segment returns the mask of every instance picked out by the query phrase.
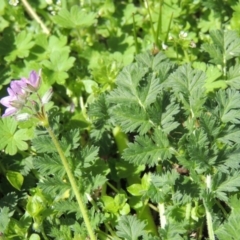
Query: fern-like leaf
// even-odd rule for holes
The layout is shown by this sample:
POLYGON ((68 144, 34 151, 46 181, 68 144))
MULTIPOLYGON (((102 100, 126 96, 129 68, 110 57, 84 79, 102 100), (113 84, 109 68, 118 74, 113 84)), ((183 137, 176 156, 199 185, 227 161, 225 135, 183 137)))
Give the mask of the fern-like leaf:
POLYGON ((48 177, 47 178, 43 180, 45 181, 39 183, 38 185, 42 190, 44 192, 49 195, 53 196, 57 194, 61 195, 70 189, 71 189, 70 184, 57 177, 52 178, 48 177))
POLYGON ((142 222, 137 219, 136 216, 122 216, 119 221, 118 225, 116 226, 117 230, 116 234, 117 234, 118 237, 128 240, 138 240, 140 236, 142 236, 143 235, 145 231, 144 232, 145 223, 142 222))
POLYGON ((172 153, 172 150, 169 144, 169 142, 166 135, 161 131, 157 129, 152 138, 152 139, 146 136, 137 136, 134 143, 129 143, 129 144, 128 148, 124 151, 123 156, 124 159, 136 165, 143 164, 147 164, 151 166, 155 165, 158 161, 162 161, 167 159, 171 157, 172 153))
POLYGON ((36 157, 33 162, 34 167, 38 169, 40 169, 39 170, 43 176, 48 175, 54 175, 56 174, 60 176, 61 177, 63 177, 65 173, 65 170, 62 164, 61 160, 57 154, 53 154, 52 156, 48 155, 44 155, 43 157, 36 157))
POLYGON ((195 115, 197 113, 198 113, 205 101, 206 93, 205 94, 204 84, 206 77, 205 73, 202 71, 196 69, 192 69, 189 63, 180 67, 173 73, 169 76, 168 80, 165 82, 166 86, 167 87, 172 88, 175 94, 178 98, 183 104, 186 110, 190 112, 195 115))
POLYGON ((124 132, 137 132, 141 135, 145 134, 150 128, 154 126, 154 123, 150 120, 148 115, 141 107, 134 105, 125 105, 123 106, 116 106, 116 107, 112 109, 112 115, 116 124, 121 126, 121 127, 124 132))
POLYGON ((212 38, 213 44, 208 44, 206 43, 202 45, 203 50, 209 53, 210 57, 212 58, 212 62, 216 64, 220 64, 220 65, 224 66, 226 62, 227 61, 237 56, 240 56, 240 39, 238 33, 235 31, 231 31, 213 30, 215 31, 210 31, 210 37, 212 38))
POLYGON ((38 137, 33 139, 32 142, 33 146, 39 154, 40 153, 52 153, 57 151, 50 137, 45 135, 41 135, 43 136, 38 136, 38 137))
POLYGON ((240 186, 240 174, 239 172, 235 172, 232 174, 226 174, 219 172, 214 176, 212 183, 212 189, 214 192, 217 198, 218 198, 223 201, 228 201, 227 193, 236 192, 239 190, 240 186))
POLYGON ((228 89, 226 90, 219 90, 216 95, 216 99, 219 106, 219 116, 222 122, 226 123, 229 122, 237 124, 240 123, 240 113, 239 109, 240 109, 239 103, 240 99, 240 93, 237 91, 233 89, 228 89))

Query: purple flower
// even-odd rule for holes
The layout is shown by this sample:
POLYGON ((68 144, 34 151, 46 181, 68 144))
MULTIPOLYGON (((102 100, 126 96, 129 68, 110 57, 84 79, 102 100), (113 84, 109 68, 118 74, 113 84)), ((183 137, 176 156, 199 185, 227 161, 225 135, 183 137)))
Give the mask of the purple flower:
POLYGON ((41 115, 44 110, 44 106, 50 99, 52 95, 52 88, 41 98, 37 92, 40 87, 41 81, 41 76, 40 78, 41 70, 37 74, 35 71, 31 71, 28 79, 26 78, 21 78, 21 80, 15 80, 11 81, 10 85, 7 89, 8 93, 8 96, 4 97, 0 100, 0 103, 6 107, 7 107, 2 117, 5 117, 15 115, 17 120, 24 120, 28 119, 31 115, 37 117, 35 116, 39 116, 39 111, 41 108, 41 115), (37 96, 37 100, 35 100, 37 96), (32 97, 30 96, 35 95, 32 97))
POLYGON ((36 92, 39 88, 41 83, 41 79, 40 74, 41 74, 41 70, 40 69, 39 74, 34 71, 35 70, 31 71, 28 79, 24 78, 23 78, 20 80, 26 84, 25 89, 28 91, 32 92, 36 92))
POLYGON ((26 97, 27 97, 26 92, 21 88, 21 84, 23 83, 18 83, 21 81, 12 81, 10 84, 10 88, 7 88, 7 90, 9 94, 9 96, 5 97, 0 100, 0 103, 6 107, 7 107, 4 114, 1 116, 4 117, 14 115, 16 112, 24 106, 26 97))

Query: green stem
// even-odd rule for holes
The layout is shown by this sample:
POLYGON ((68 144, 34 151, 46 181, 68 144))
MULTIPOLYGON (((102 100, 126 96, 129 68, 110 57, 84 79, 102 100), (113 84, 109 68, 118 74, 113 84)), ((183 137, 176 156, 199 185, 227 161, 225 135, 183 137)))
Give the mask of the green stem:
MULTIPOLYGON (((159 34, 160 32, 162 35, 162 0, 160 0, 159 11, 158 22, 156 35, 156 39, 158 42, 159 34)), ((159 44, 158 43, 157 41, 156 45, 160 48, 159 44)))
POLYGON ((154 28, 151 14, 149 5, 148 0, 146 0, 147 11, 148 11, 150 22, 153 35, 154 40, 156 45, 158 46, 157 43, 156 34, 154 28))
POLYGON ((208 208, 206 208, 206 211, 207 225, 209 237, 209 240, 215 240, 214 231, 213 229, 212 216, 208 208))
POLYGON ((218 199, 216 202, 216 203, 220 209, 221 209, 223 213, 225 218, 227 218, 228 214, 226 210, 224 208, 219 201, 218 199))
POLYGON ((68 162, 60 145, 54 133, 50 127, 49 128, 48 124, 45 124, 47 130, 52 139, 53 142, 56 148, 61 159, 66 172, 70 183, 77 200, 80 210, 81 213, 83 217, 84 221, 86 225, 87 230, 91 240, 96 240, 93 230, 90 223, 86 208, 83 202, 82 197, 79 191, 78 192, 78 187, 76 183, 76 181, 73 174, 70 169, 68 162))
POLYGON ((50 33, 50 31, 49 30, 38 15, 36 13, 31 6, 27 1, 28 0, 22 0, 22 4, 23 4, 26 10, 29 14, 41 27, 44 33, 46 33, 48 36, 50 33))
POLYGON ((150 232, 156 236, 158 236, 158 231, 154 220, 152 216, 152 214, 147 202, 145 202, 143 207, 142 207, 138 210, 137 211, 137 215, 140 220, 143 220, 147 222, 146 230, 149 232, 150 232))
MULTIPOLYGON (((209 236, 209 240, 215 240, 214 232, 213 227, 213 223, 212 216, 210 210, 211 206, 209 206, 209 200, 205 201, 204 200, 205 211, 206 211, 207 227, 209 236)), ((212 188, 212 182, 211 175, 207 175, 206 178, 206 187, 208 192, 211 192, 212 188)))
POLYGON ((165 40, 164 42, 167 43, 170 29, 173 17, 173 13, 172 12, 170 19, 167 30, 165 40))
POLYGON ((139 49, 137 37, 136 23, 135 20, 135 14, 134 13, 132 14, 133 20, 133 28, 134 32, 133 30, 134 34, 134 39, 135 43, 136 53, 137 55, 139 53, 139 49))

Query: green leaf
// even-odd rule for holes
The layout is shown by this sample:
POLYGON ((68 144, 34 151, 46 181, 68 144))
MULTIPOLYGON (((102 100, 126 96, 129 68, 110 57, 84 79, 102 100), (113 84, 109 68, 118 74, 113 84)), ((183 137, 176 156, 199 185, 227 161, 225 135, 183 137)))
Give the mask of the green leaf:
POLYGON ((137 105, 129 104, 130 105, 118 106, 117 106, 112 109, 111 108, 112 117, 114 118, 116 125, 120 125, 123 131, 126 132, 132 132, 136 131, 137 132, 141 135, 145 134, 152 127, 154 127, 154 123, 150 120, 148 114, 141 108, 137 105))
POLYGON ((240 144, 240 132, 239 128, 234 128, 234 126, 229 126, 231 127, 226 128, 223 130, 221 132, 218 137, 218 140, 222 142, 223 143, 230 145, 236 144, 234 143, 240 144))
POLYGON ((22 31, 16 36, 14 46, 15 44, 16 49, 13 50, 9 56, 5 57, 5 60, 9 62, 14 61, 17 57, 22 58, 28 57, 29 53, 30 53, 30 49, 33 47, 34 43, 32 40, 33 36, 32 33, 24 31, 22 31))
POLYGON ((9 224, 10 220, 9 208, 8 207, 4 207, 0 209, 0 232, 3 233, 4 233, 7 228, 8 224, 9 224))
POLYGON ((109 196, 105 195, 101 197, 102 202, 103 201, 105 208, 106 211, 115 214, 118 212, 119 208, 119 207, 114 200, 115 199, 109 196))
POLYGON ((168 79, 165 83, 166 87, 171 88, 172 88, 175 94, 178 98, 183 104, 185 109, 193 115, 194 115, 198 114, 203 105, 204 104, 206 95, 204 85, 206 77, 205 73, 202 71, 196 69, 192 69, 190 65, 191 64, 185 64, 187 65, 180 66, 175 72, 170 75, 168 79))
POLYGON ((63 84, 68 76, 68 74, 66 73, 69 69, 73 67, 73 62, 74 64, 75 58, 73 57, 69 57, 69 51, 67 50, 64 50, 60 51, 54 51, 50 56, 50 60, 44 60, 42 63, 45 67, 52 71, 52 75, 50 81, 51 85, 52 84, 55 82, 60 83, 58 84, 63 84))
POLYGON ((118 86, 115 90, 111 91, 107 99, 110 103, 119 103, 132 104, 130 103, 136 104, 136 103, 142 106, 143 105, 139 97, 141 95, 137 89, 137 87, 147 72, 149 68, 144 67, 140 64, 135 63, 125 67, 119 74, 116 80, 116 83, 118 86))
POLYGON ((220 225, 218 229, 215 230, 215 234, 216 234, 219 240, 232 239, 238 239, 239 237, 240 226, 239 225, 240 217, 239 200, 236 194, 235 196, 230 199, 230 205, 232 210, 230 215, 226 221, 222 224, 220 225))
POLYGON ((24 180, 23 176, 20 174, 22 173, 11 171, 8 170, 6 173, 6 177, 10 183, 13 187, 20 191, 24 180))
POLYGON ((219 112, 220 118, 223 123, 229 123, 227 122, 236 123, 234 124, 240 123, 240 110, 239 112, 240 105, 239 107, 240 94, 238 91, 228 88, 230 89, 224 90, 219 90, 216 95, 216 99, 219 106, 219 112))
POLYGON ((56 174, 62 177, 64 176, 65 172, 65 170, 62 164, 62 162, 58 155, 57 154, 49 155, 44 154, 44 156, 42 157, 36 157, 33 162, 34 167, 38 169, 43 176, 48 175, 54 175, 56 174))
POLYGON ((226 83, 231 87, 236 89, 240 89, 240 73, 239 71, 240 65, 238 64, 233 65, 235 66, 231 66, 227 72, 227 74, 226 83))
POLYGON ((227 193, 237 192, 239 190, 240 186, 240 174, 239 172, 235 172, 232 174, 230 173, 226 174, 219 172, 218 173, 214 175, 212 182, 212 191, 214 191, 216 197, 223 201, 227 202, 228 200, 227 193))
POLYGON ((118 225, 116 227, 117 231, 116 233, 118 237, 128 240, 135 240, 139 239, 139 237, 143 235, 145 231, 144 230, 144 226, 145 228, 146 224, 140 221, 135 217, 137 216, 122 216, 119 221, 118 225))
POLYGON ((14 155, 17 153, 18 149, 22 151, 27 150, 29 145, 25 142, 31 138, 30 134, 31 135, 28 130, 29 129, 23 129, 17 130, 17 123, 15 119, 13 118, 2 118, 2 120, 0 120, 0 140, 1 138, 0 146, 0 150, 5 149, 5 152, 10 155, 14 155))
POLYGON ((87 27, 93 26, 95 22, 96 14, 92 12, 89 13, 87 12, 83 9, 78 6, 72 6, 70 12, 65 8, 62 8, 59 12, 57 16, 54 16, 54 21, 60 26, 66 28, 73 29, 87 27))
POLYGON ((169 144, 169 142, 166 135, 162 132, 160 130, 156 130, 152 138, 152 139, 146 136, 137 136, 134 143, 130 143, 128 144, 128 148, 124 150, 123 154, 123 158, 128 161, 131 162, 136 165, 142 164, 146 164, 152 166, 156 164, 160 161, 163 161, 171 157, 172 153, 172 150, 169 144))
POLYGON ((206 43, 202 45, 202 47, 204 51, 208 52, 208 53, 212 59, 211 61, 216 64, 221 64, 219 65, 225 66, 226 62, 227 61, 237 56, 240 56, 240 39, 238 33, 235 31, 226 30, 228 31, 217 30, 213 30, 215 31, 210 31, 210 37, 212 38, 213 44, 208 44, 206 43))
POLYGON ((32 142, 33 146, 38 153, 52 153, 57 152, 56 148, 52 141, 52 139, 48 136, 42 135, 44 136, 38 136, 32 140, 32 142))

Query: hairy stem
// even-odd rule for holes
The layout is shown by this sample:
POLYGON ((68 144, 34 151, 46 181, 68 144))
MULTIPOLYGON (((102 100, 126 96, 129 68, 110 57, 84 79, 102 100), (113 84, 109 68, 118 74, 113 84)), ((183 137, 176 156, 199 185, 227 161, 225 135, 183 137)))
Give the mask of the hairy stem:
POLYGON ((55 146, 61 159, 66 172, 70 183, 76 198, 82 215, 89 235, 91 240, 96 240, 93 229, 92 229, 91 225, 87 212, 86 208, 83 202, 82 197, 79 191, 78 192, 78 187, 76 183, 76 181, 73 174, 70 169, 68 162, 60 145, 54 133, 50 127, 46 127, 46 128, 49 134, 50 135, 55 146))
POLYGON ((27 1, 28 0, 22 0, 22 4, 23 4, 26 10, 29 14, 41 27, 44 33, 46 33, 48 36, 50 33, 50 31, 49 30, 40 18, 36 13, 31 6, 27 1))
MULTIPOLYGON (((209 240, 215 240, 214 232, 213 228, 213 224, 212 215, 211 215, 209 203, 206 200, 205 202, 205 207, 207 223, 207 227, 209 236, 209 240)), ((212 182, 211 175, 207 175, 206 178, 206 187, 209 193, 210 191, 211 193, 212 182)))
POLYGON ((206 208, 206 211, 207 225, 209 237, 209 240, 215 240, 214 231, 213 229, 212 216, 208 208, 206 208))
POLYGON ((158 206, 159 211, 160 223, 162 229, 164 229, 167 223, 166 217, 165 214, 165 208, 164 203, 159 203, 158 206))

